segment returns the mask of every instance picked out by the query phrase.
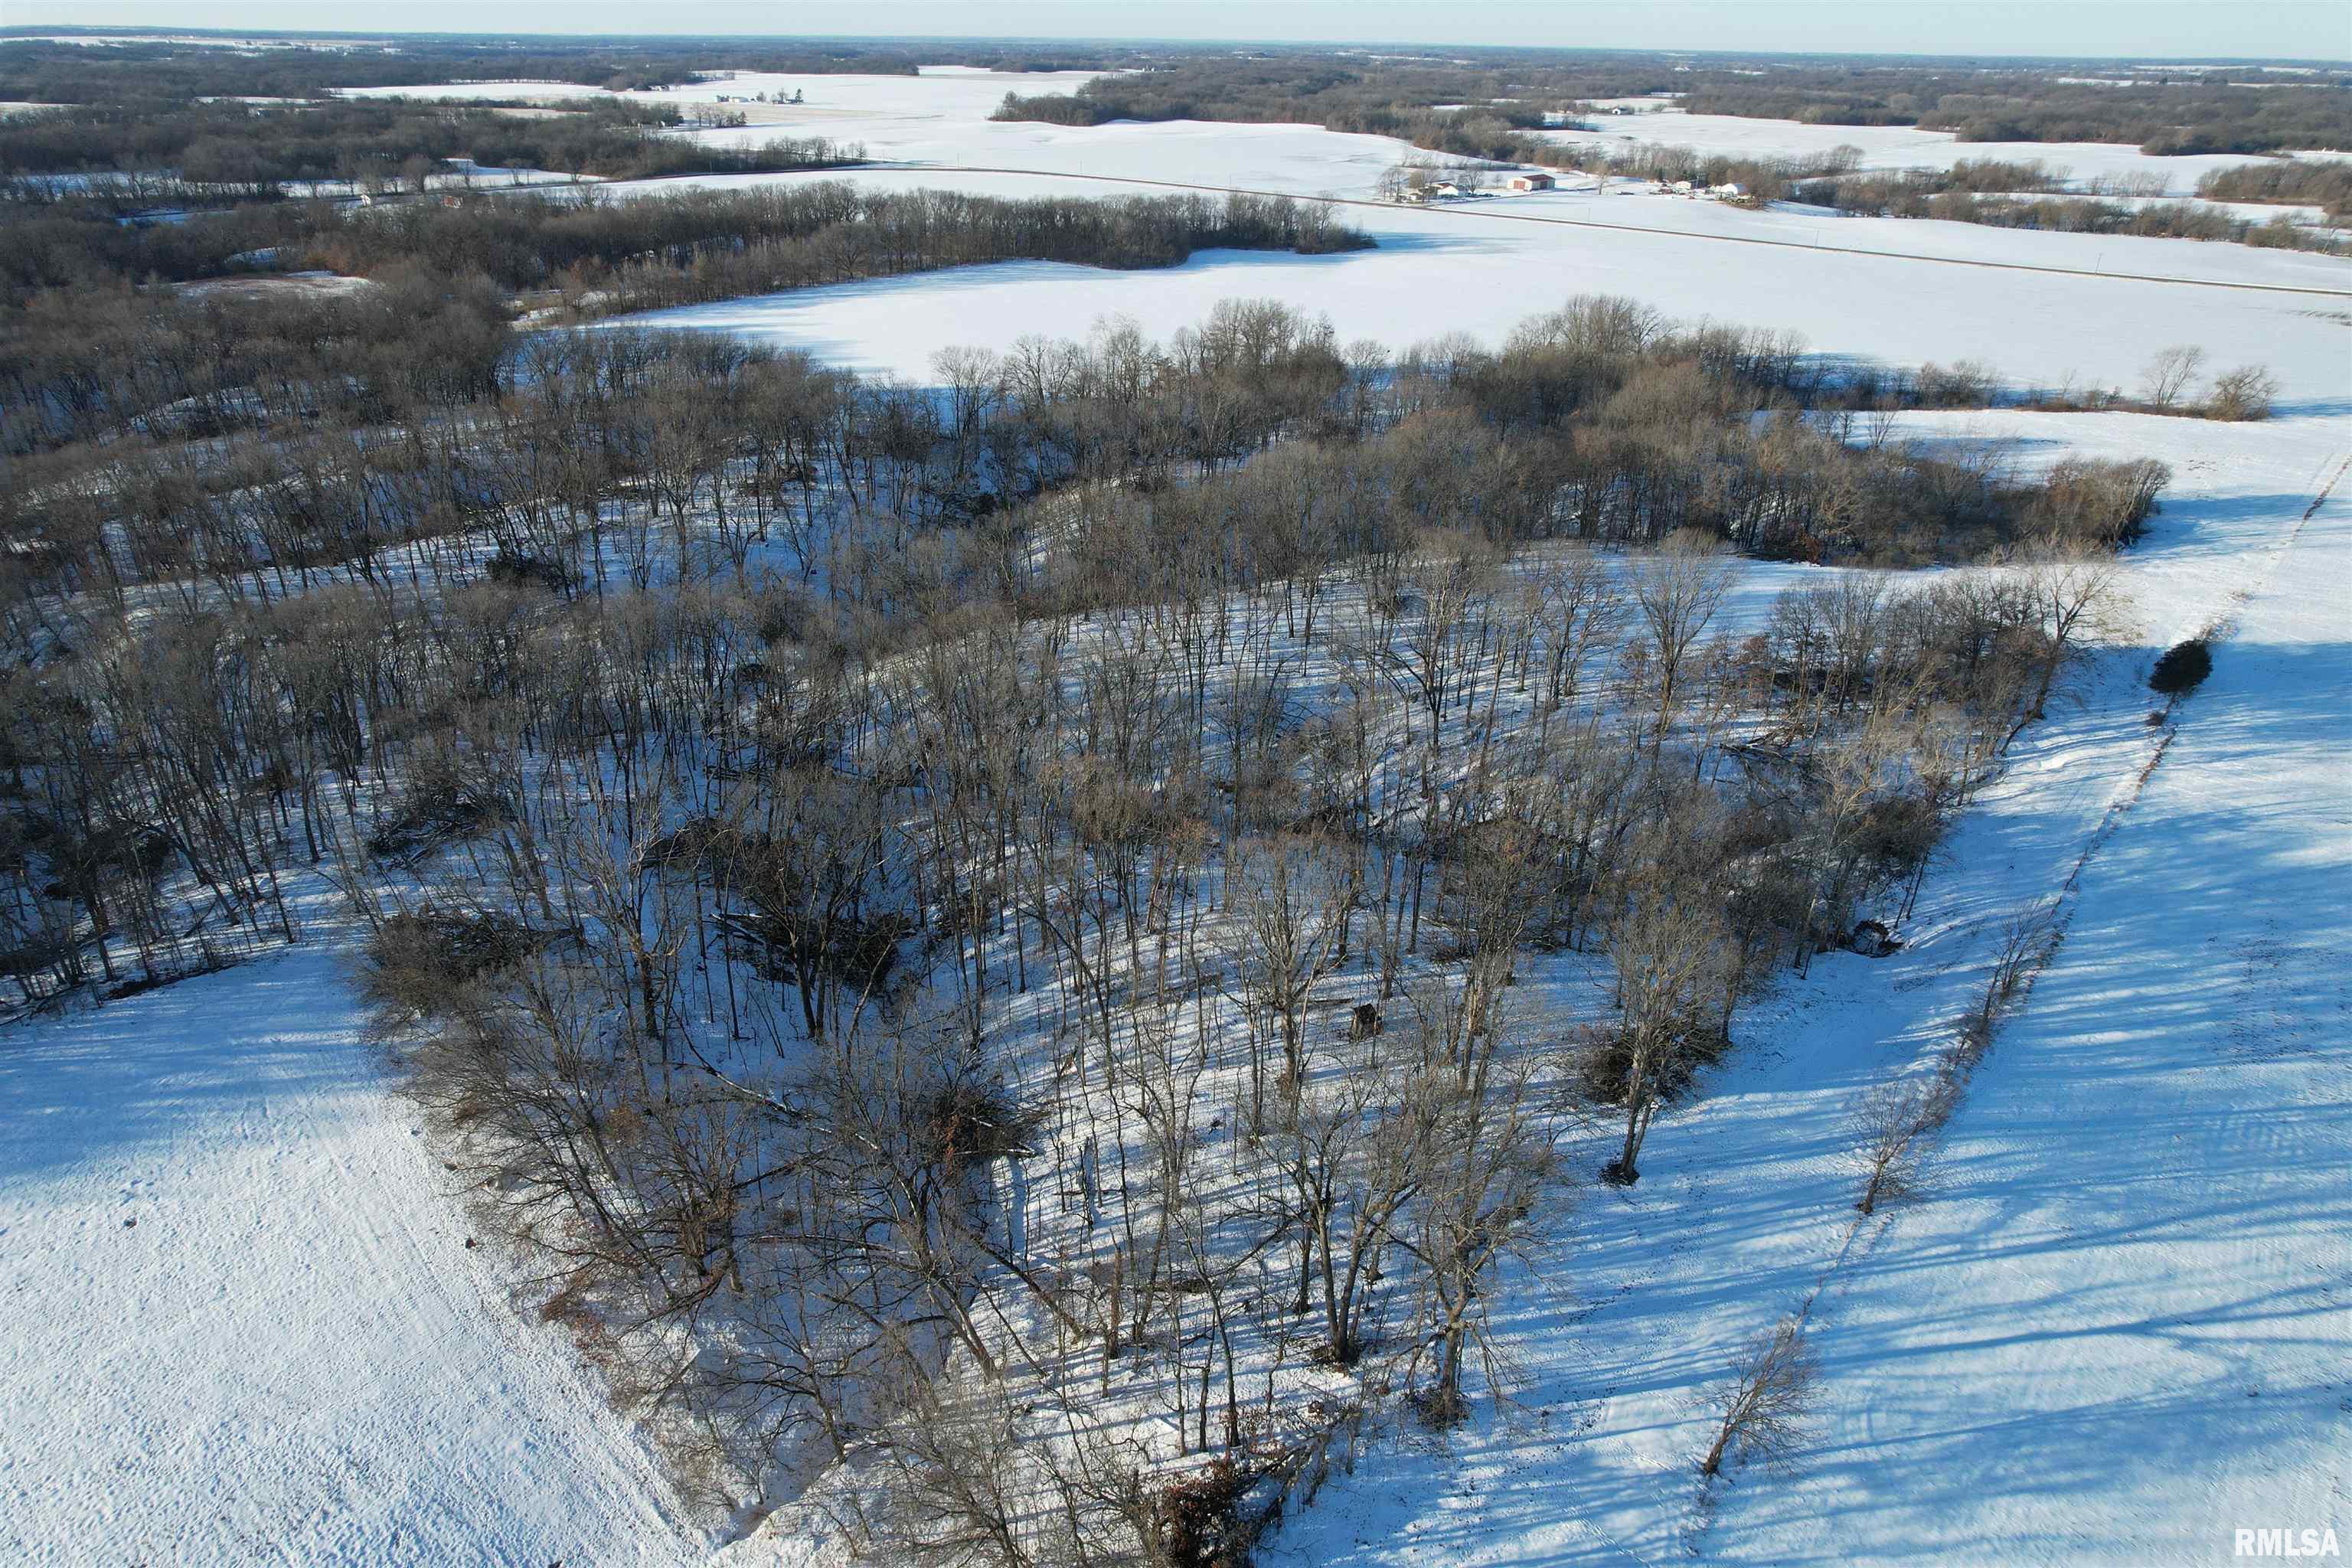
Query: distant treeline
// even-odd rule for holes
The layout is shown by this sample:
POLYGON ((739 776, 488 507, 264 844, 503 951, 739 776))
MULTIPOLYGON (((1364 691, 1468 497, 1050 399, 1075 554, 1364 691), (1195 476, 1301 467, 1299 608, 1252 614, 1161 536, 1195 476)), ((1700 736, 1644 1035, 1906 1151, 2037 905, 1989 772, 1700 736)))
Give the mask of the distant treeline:
POLYGON ((526 39, 512 41, 413 37, 381 45, 337 38, 331 47, 245 51, 211 45, 138 42, 85 45, 14 41, 0 35, 0 100, 58 104, 141 102, 236 95, 310 99, 336 88, 419 86, 457 80, 553 82, 617 89, 657 89, 690 84, 708 74, 737 70, 804 74, 914 74, 921 65, 955 62, 1005 70, 1094 68, 1127 54, 1118 48, 1027 50, 1013 46, 842 40, 526 39))
POLYGON ((1691 111, 1858 125, 1910 125, 1950 131, 1965 141, 2134 142, 2153 154, 2352 148, 2352 78, 2268 77, 2238 69, 2125 86, 2083 86, 2034 71, 1977 72, 1921 64, 1777 65, 1770 86, 1759 85, 1738 60, 1679 68, 1664 61, 1538 54, 1504 63, 1477 58, 1379 62, 1296 55, 1187 59, 1149 71, 1102 78, 1068 95, 1008 98, 999 118, 1092 125, 1114 120, 1311 121, 1331 130, 1402 136, 1431 150, 1469 156, 1520 158, 1512 134, 1590 99, 1677 91, 1691 111), (2270 81, 2266 88, 2232 84, 2245 78, 2270 81))
MULTIPOLYGON (((1961 160, 1948 168, 1859 172, 1860 150, 1849 146, 1802 158, 1754 158, 1662 144, 1630 142, 1541 143, 1528 148, 1528 161, 1591 173, 1717 186, 1737 184, 1747 197, 1759 202, 1790 200, 1864 215, 1934 219, 2065 232, 2195 238, 2338 254, 2346 248, 2339 236, 2300 226, 2286 213, 2259 224, 2195 201, 2129 203, 2111 195, 2163 194, 2160 176, 2147 191, 2116 191, 2113 186, 2142 184, 2137 178, 2099 183, 2094 193, 2067 193, 2063 173, 2038 161, 1961 160)), ((2237 169, 2220 171, 2200 183, 2199 195, 2221 200, 2319 200, 2319 196, 2214 196, 2222 189, 2305 189, 2318 194, 2352 184, 2352 168, 2326 178, 2330 165, 2310 163, 2249 165, 2242 184, 2237 169), (2273 169, 2321 173, 2321 178, 2266 180, 2273 169)))
POLYGON ((2320 205, 2334 221, 2352 220, 2352 162, 2332 160, 2266 161, 2209 172, 2199 183, 2196 194, 2208 199, 2231 202, 2320 205))
POLYGON ((1793 120, 1818 124, 1906 125, 1949 132, 1968 142, 2080 142, 2137 144, 2151 154, 2263 153, 2297 149, 2352 150, 2352 95, 2343 73, 2322 77, 2279 77, 2243 68, 2194 73, 2149 68, 2128 81, 2083 82, 2031 71, 1975 72, 1859 66, 1845 70, 1805 72, 1764 86, 1742 79, 1695 82, 1684 101, 1692 112, 1793 120))
POLYGON ((18 180, 6 193, 18 201, 56 195, 60 186, 40 176, 102 173, 167 178, 249 199, 271 199, 284 184, 340 180, 378 188, 404 182, 414 187, 444 159, 465 159, 487 168, 528 168, 612 178, 644 178, 688 174, 770 172, 843 165, 862 160, 862 149, 821 139, 781 140, 761 147, 719 147, 660 133, 680 119, 677 110, 593 100, 575 111, 525 118, 484 107, 457 108, 399 102, 331 100, 282 107, 225 102, 162 107, 111 105, 61 109, 0 120, 0 175, 18 180))
POLYGON ((1534 161, 1599 174, 1717 186, 1738 184, 1747 195, 1763 200, 1790 199, 1821 182, 1853 183, 1855 189, 1884 187, 1891 203, 1895 195, 1933 195, 1949 192, 2008 193, 2057 190, 2063 187, 2062 174, 2037 161, 1961 160, 1944 170, 1912 170, 1860 174, 1861 149, 1848 145, 1801 157, 1759 157, 1705 152, 1684 146, 1629 141, 1544 144, 1534 161))
MULTIPOLYGON (((1542 125, 1546 100, 1586 89, 1597 94, 1615 90, 1630 78, 1628 67, 1557 66, 1532 87, 1510 69, 1436 60, 1385 62, 1376 66, 1318 56, 1269 53, 1248 56, 1188 58, 1144 71, 1101 77, 1069 94, 1008 95, 995 118, 1091 126, 1118 120, 1160 121, 1188 119, 1251 122, 1309 121, 1336 132, 1399 136, 1439 151, 1483 156, 1482 148, 1505 144, 1514 131, 1542 125), (1517 88, 1531 97, 1472 111, 1437 109, 1436 105, 1480 102, 1517 88), (1458 137, 1465 145, 1438 145, 1444 136, 1458 137)), ((1648 85, 1630 90, 1663 89, 1673 83, 1672 72, 1662 65, 1631 68, 1630 79, 1648 85)))
POLYGON ((938 191, 879 192, 838 182, 814 182, 730 192, 693 191, 655 199, 554 203, 518 200, 398 209, 319 233, 307 250, 309 260, 340 272, 368 276, 405 264, 474 270, 509 289, 561 286, 608 311, 656 308, 992 261, 1041 260, 1122 268, 1172 267, 1203 247, 1321 253, 1369 247, 1369 237, 1338 223, 1321 204, 1249 195, 1003 199, 938 191))
MULTIPOLYGON (((2300 226, 2286 213, 2259 224, 2200 202, 2176 201, 2137 205, 2097 197, 2049 194, 2034 195, 1947 185, 1931 171, 1909 171, 1873 175, 1852 175, 1795 184, 1789 192, 1794 200, 1851 212, 2053 231, 2239 242, 2261 247, 2294 248, 2339 255, 2346 247, 2336 235, 2300 226)), ((2042 187, 2020 185, 2015 192, 2031 193, 2042 187)))
POLYGON ((1116 268, 1173 266, 1199 248, 1282 249, 1313 255, 1370 247, 1370 237, 1336 221, 1324 205, 1270 196, 993 199, 937 191, 879 193, 833 180, 615 199, 589 185, 556 197, 476 195, 353 211, 326 202, 286 201, 139 227, 93 219, 65 207, 0 223, 0 298, 22 301, 44 289, 134 281, 191 282, 249 270, 257 256, 281 269, 301 264, 368 278, 404 267, 475 277, 507 291, 565 287, 602 291, 614 308, 636 309, 994 260, 1050 260, 1116 268))

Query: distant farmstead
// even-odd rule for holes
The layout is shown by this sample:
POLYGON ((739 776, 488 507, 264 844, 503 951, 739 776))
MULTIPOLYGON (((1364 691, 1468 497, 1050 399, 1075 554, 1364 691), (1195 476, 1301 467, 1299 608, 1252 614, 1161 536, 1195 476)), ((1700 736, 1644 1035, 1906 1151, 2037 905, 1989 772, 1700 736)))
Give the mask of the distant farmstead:
POLYGON ((1509 189, 1521 192, 1541 191, 1554 189, 1556 180, 1549 174, 1538 172, 1513 174, 1507 183, 1509 189))

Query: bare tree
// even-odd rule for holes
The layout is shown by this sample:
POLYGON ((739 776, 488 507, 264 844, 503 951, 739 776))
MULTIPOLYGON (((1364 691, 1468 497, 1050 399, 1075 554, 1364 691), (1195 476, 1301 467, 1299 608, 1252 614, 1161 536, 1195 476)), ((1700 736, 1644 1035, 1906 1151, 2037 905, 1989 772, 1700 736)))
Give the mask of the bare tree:
POLYGON ((2041 637, 2041 650, 2033 664, 2033 689, 2004 742, 2004 746, 2032 722, 2042 719, 2063 670, 2083 652, 2083 644, 2095 635, 2119 629, 2126 606, 2122 596, 2120 567, 2110 555, 2074 553, 2051 556, 2030 563, 2022 574, 2021 588, 2041 637))
POLYGON ((1027 1568, 1037 1560, 1024 1519, 1034 1486, 1013 1411, 1002 1387, 986 1378, 966 1378, 952 1389, 910 1370, 903 1391, 904 1413, 881 1433, 885 1488, 869 1527, 885 1559, 931 1568, 1027 1568))
POLYGON ((1809 1436, 1804 1418, 1816 1393, 1817 1368, 1801 1316, 1784 1317, 1770 1333, 1757 1341, 1707 1401, 1721 1417, 1713 1441, 1698 1468, 1701 1477, 1711 1479, 1719 1474, 1723 1460, 1737 1447, 1743 1462, 1751 1458, 1777 1466, 1790 1459, 1809 1436))
MULTIPOLYGON (((1284 1055, 1281 1089, 1286 1100, 1297 1095, 1306 1073, 1305 1011, 1313 986, 1345 960, 1347 930, 1360 895, 1356 860, 1339 847, 1296 834, 1261 842, 1240 850, 1233 875, 1237 886, 1232 899, 1240 919, 1242 983, 1255 1007, 1278 1021, 1284 1055)), ((1263 1119, 1263 1074, 1253 1071, 1253 1116, 1263 1119)))
POLYGON ((1602 1035, 1587 1067, 1587 1079, 1604 1093, 1622 1097, 1626 1126, 1620 1153, 1603 1171, 1604 1179, 1622 1185, 1639 1180, 1639 1154, 1659 1105, 1725 1040, 1738 954, 1725 919, 1722 898, 1682 851, 1706 841, 1703 824, 1670 819, 1651 836, 1667 850, 1646 855, 1631 874, 1629 901, 1610 932, 1618 1017, 1615 1031, 1602 1035))
POLYGON ((2146 401, 2159 410, 2169 410, 2178 404, 2207 358, 2202 348, 2190 344, 2179 344, 2166 348, 2152 358, 2143 372, 2143 386, 2146 401))
POLYGON ((2014 913, 2003 923, 1997 936, 1990 973, 1977 1008, 1961 1022, 1960 1037, 1953 1052, 1959 1066, 1971 1068, 1990 1046, 1993 1029, 2002 1012, 2052 950, 2058 937, 2055 904, 2037 904, 2014 913))
POLYGON ((1573 545, 1540 566, 1534 580, 1543 611, 1546 667, 1541 705, 1547 733, 1552 711, 1576 700, 1584 667, 1594 653, 1615 639, 1624 618, 1624 595, 1614 573, 1588 546, 1573 545))
POLYGON ((2244 365, 2216 375, 2204 406, 2210 418, 2235 421, 2250 421, 2268 418, 2281 384, 2275 374, 2258 365, 2244 365))
MULTIPOLYGON (((1452 1426, 1466 1414, 1465 1374, 1473 1351, 1481 1358, 1488 1384, 1498 1389, 1503 1380, 1502 1348, 1487 1331, 1487 1275, 1525 1242, 1541 1195, 1556 1180, 1556 1159, 1549 1134, 1538 1121, 1529 1057, 1495 1047, 1477 1053, 1483 1065, 1469 1072, 1436 1066, 1414 1078, 1412 1093, 1433 1131, 1427 1143, 1427 1176, 1394 1240, 1421 1265, 1421 1330, 1407 1358, 1406 1374, 1424 1373, 1416 1395, 1423 1415, 1433 1426, 1452 1426)), ((1422 1025, 1440 1038, 1461 1040, 1467 1026, 1462 999, 1447 994, 1422 1025)), ((1486 1031, 1490 1043, 1505 1026, 1490 1016, 1486 1031)))
POLYGON ((1876 1086, 1856 1100, 1848 1124, 1865 1173, 1864 1188, 1855 1205, 1864 1216, 1874 1215, 1880 1205, 1913 1194, 1920 1171, 1958 1100, 1958 1079, 1940 1069, 1926 1076, 1913 1075, 1876 1086))
POLYGON ((1642 558, 1630 573, 1633 602, 1649 671, 1656 689, 1655 728, 1651 742, 1654 756, 1671 725, 1681 682, 1691 654, 1715 616, 1730 587, 1733 574, 1716 541, 1693 531, 1677 531, 1657 553, 1642 558))

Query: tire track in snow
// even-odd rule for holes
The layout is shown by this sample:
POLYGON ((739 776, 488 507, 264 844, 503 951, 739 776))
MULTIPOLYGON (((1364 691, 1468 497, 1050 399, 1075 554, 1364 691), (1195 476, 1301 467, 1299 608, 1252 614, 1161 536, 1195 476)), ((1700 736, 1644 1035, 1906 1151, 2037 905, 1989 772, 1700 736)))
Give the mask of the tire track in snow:
MULTIPOLYGON (((2149 757, 2127 786, 2112 800, 2070 870, 2053 906, 2052 937, 2026 969, 2020 991, 2019 1008, 2028 1004, 2033 981, 2043 972, 2062 943, 2079 899, 2082 874, 2097 853, 2113 837, 2124 816, 2138 802, 2179 731, 2173 716, 2180 700, 2176 695, 2166 701, 2163 730, 2149 757)), ((2271 583, 2309 524, 2352 467, 2352 452, 2346 453, 2273 551, 2270 564, 2260 576, 2231 590, 2226 601, 2227 609, 2211 623, 2205 638, 2211 643, 2225 644, 2238 633, 2236 615, 2271 583)))
MULTIPOLYGON (((2012 1020, 2030 1005, 2034 984, 2060 951, 2080 900, 2083 874, 2103 847, 2111 841, 2167 756, 2179 728, 2172 717, 2179 699, 2167 702, 2164 726, 2146 761, 2115 794, 2084 843, 2051 905, 2050 931, 2025 967, 2009 1003, 2002 1007, 1997 1027, 2012 1020)), ((1845 1226, 1836 1248, 1801 1300, 1793 1317, 1809 1339, 1829 1312, 1816 1313, 1817 1304, 1837 1286, 1856 1256, 1868 1256, 1891 1228, 1899 1210, 1887 1208, 1872 1217, 1856 1212, 1845 1226)), ((2268 568, 2257 578, 2230 592, 2227 610, 2212 623, 2208 640, 2225 643, 2236 634, 2235 614, 2273 580, 2310 522, 2352 468, 2352 452, 2347 452, 2328 475, 2273 552, 2268 568)), ((1695 1552, 1713 1524, 1703 1486, 1681 1528, 1685 1550, 1695 1552)), ((1949 1047, 1941 1041, 1935 1048, 1938 1055, 1949 1047)))

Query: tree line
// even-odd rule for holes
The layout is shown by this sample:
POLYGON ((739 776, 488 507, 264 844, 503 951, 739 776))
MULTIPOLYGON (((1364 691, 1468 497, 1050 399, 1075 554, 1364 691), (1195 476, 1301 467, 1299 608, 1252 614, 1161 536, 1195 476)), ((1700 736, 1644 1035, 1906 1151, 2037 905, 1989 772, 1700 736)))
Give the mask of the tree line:
POLYGON ((186 435, 326 416, 363 423, 488 395, 518 353, 509 323, 532 306, 608 313, 1015 258, 1120 267, 1171 266, 1202 247, 1333 251, 1370 243, 1318 205, 1260 196, 1001 200, 934 192, 881 193, 816 181, 738 192, 696 192, 657 198, 487 196, 354 213, 317 203, 289 203, 142 229, 68 216, 0 226, 0 269, 25 307, 0 318, 0 447, 24 453, 153 419, 160 433, 186 435), (362 292, 336 298, 193 296, 131 279, 233 277, 257 255, 277 268, 323 268, 372 280, 362 292))
POLYGON ((1685 100, 1691 112, 1792 120, 1816 124, 1903 125, 1951 132, 1962 142, 2128 142, 2153 155, 2352 148, 2352 104, 2342 72, 2325 70, 2284 78, 2247 65, 2201 71, 2126 64, 2113 79, 2083 81, 2081 62, 2038 70, 1969 70, 1923 63, 1911 68, 1868 62, 1762 84, 1748 79, 1717 78, 1693 84, 1685 100))
POLYGON ((2053 63, 2042 68, 1977 70, 1934 62, 1822 62, 1769 57, 1765 74, 1740 58, 1673 61, 1555 51, 1448 49, 1446 58, 1380 60, 1266 49, 1245 58, 1179 58, 1141 70, 1098 78, 1070 95, 1009 96, 999 118, 1095 125, 1119 119, 1307 120, 1334 131, 1402 136, 1434 152, 1505 158, 1515 133, 1579 114, 1589 100, 1673 92, 1690 111, 1824 124, 1906 125, 1952 132, 1964 142, 2090 142, 2136 144, 2153 155, 2352 148, 2352 99, 2341 72, 2283 78, 2246 67, 2198 74, 2139 71, 2122 82, 2069 83, 2084 62, 2053 63))
POLYGON ((655 90, 696 83, 709 75, 739 70, 814 75, 847 74, 914 75, 923 64, 958 63, 1009 70, 1110 68, 1131 52, 1116 44, 1049 49, 965 40, 943 41, 732 39, 697 44, 673 39, 522 37, 506 40, 413 36, 379 41, 336 36, 330 48, 298 47, 242 50, 205 42, 126 38, 83 44, 0 38, 0 99, 42 104, 166 103, 229 96, 318 100, 338 88, 429 86, 450 81, 553 82, 618 90, 655 90))
POLYGON ((2211 200, 2231 202, 2320 205, 2332 222, 2352 221, 2352 163, 2338 160, 2278 160, 2233 166, 2210 172, 2200 180, 2196 194, 2211 200))
POLYGON ((106 105, 17 114, 0 122, 0 194, 16 202, 104 197, 112 181, 54 179, 64 174, 137 176, 142 183, 164 182, 178 199, 207 203, 280 199, 293 187, 338 181, 373 190, 405 181, 416 189, 445 162, 461 159, 489 169, 520 168, 625 180, 690 174, 774 172, 836 166, 862 161, 862 153, 816 138, 781 138, 764 146, 720 148, 663 133, 680 122, 677 109, 597 100, 541 116, 522 117, 494 108, 335 100, 291 106, 214 101, 168 107, 106 105))

